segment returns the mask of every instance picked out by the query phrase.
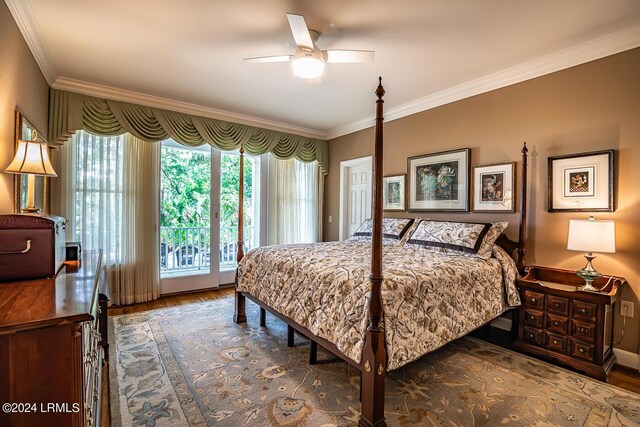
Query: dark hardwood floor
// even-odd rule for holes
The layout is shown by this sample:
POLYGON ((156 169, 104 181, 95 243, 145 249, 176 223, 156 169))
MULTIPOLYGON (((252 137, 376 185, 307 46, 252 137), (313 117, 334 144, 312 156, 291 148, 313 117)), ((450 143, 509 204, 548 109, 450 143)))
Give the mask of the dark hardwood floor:
MULTIPOLYGON (((227 287, 218 289, 199 292, 177 294, 164 296, 152 302, 120 307, 115 307, 109 308, 108 312, 109 316, 133 313, 193 303, 209 301, 233 296, 233 287, 227 287)), ((640 372, 626 367, 616 366, 610 374, 609 384, 611 384, 640 394, 640 372)), ((495 328, 485 327, 473 333, 472 335, 484 340, 506 348, 511 348, 509 333, 495 328)), ((109 398, 108 389, 106 378, 103 382, 103 409, 102 426, 110 427, 107 404, 109 398)), ((105 367, 104 373, 108 372, 108 363, 105 367)))

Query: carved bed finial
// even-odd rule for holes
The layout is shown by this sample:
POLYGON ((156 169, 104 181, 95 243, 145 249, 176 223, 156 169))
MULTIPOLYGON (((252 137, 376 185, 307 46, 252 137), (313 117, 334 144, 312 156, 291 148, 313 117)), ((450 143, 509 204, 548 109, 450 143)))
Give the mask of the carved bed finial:
POLYGON ((379 101, 382 101, 382 98, 385 94, 385 90, 383 86, 382 85, 382 78, 380 75, 379 80, 379 84, 375 92, 375 93, 377 96, 379 101))

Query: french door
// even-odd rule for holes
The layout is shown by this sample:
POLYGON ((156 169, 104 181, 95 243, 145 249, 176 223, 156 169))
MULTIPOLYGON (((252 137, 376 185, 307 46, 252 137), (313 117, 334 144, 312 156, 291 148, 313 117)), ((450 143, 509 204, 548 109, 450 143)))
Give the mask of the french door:
MULTIPOLYGON (((221 284, 233 283, 236 268, 239 156, 235 153, 223 153, 207 145, 199 147, 185 147, 170 140, 162 142, 161 164, 160 215, 160 289, 162 294, 190 291, 217 287, 221 284)), ((260 163, 257 158, 246 157, 245 162, 245 251, 259 244, 260 163)))

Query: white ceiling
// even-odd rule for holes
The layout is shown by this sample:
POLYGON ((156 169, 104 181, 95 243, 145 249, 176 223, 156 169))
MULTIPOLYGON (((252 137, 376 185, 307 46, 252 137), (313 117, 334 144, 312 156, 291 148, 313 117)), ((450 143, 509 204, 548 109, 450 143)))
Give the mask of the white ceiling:
POLYGON ((5 0, 50 84, 56 87, 320 137, 333 137, 369 126, 374 112, 374 92, 378 75, 384 76, 386 118, 392 119, 618 52, 640 46, 640 0, 427 0, 327 0, 321 1, 249 0, 101 0, 5 0), (285 12, 304 14, 309 27, 322 32, 318 45, 322 49, 361 49, 377 51, 374 64, 329 64, 320 84, 312 84, 294 76, 289 63, 246 63, 244 57, 292 54, 294 47, 285 12))

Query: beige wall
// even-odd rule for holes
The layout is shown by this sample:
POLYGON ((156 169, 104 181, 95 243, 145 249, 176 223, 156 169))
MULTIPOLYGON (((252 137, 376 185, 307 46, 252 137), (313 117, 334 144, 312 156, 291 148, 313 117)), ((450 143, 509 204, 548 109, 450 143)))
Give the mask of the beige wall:
MULTIPOLYGON (((617 229, 617 253, 598 255, 594 265, 602 272, 626 277, 631 285, 623 290, 622 297, 635 303, 635 317, 628 322, 624 340, 619 348, 638 354, 640 328, 638 298, 640 294, 640 48, 596 61, 390 122, 385 125, 384 175, 407 173, 407 157, 457 148, 470 147, 472 151, 471 159, 472 165, 512 161, 519 161, 522 142, 526 141, 530 147, 529 190, 528 263, 574 269, 584 266, 583 255, 565 250, 569 218, 585 218, 587 213, 547 213, 547 160, 548 156, 614 148, 616 152, 617 208, 614 213, 598 214, 597 218, 615 220, 617 229)), ((339 198, 339 161, 373 154, 373 128, 331 140, 329 144, 330 173, 326 180, 324 231, 325 240, 336 240, 338 236, 339 198), (328 216, 333 216, 333 223, 328 222, 328 216)), ((488 221, 508 219, 511 223, 507 234, 517 239, 518 214, 447 214, 429 214, 433 218, 452 218, 488 221)), ((387 99, 392 95, 395 81, 386 81, 387 99)), ((621 318, 616 316, 615 338, 619 340, 621 318)), ((371 109, 373 114, 375 82, 372 82, 371 109)))
POLYGON ((37 129, 46 135, 48 123, 48 85, 32 55, 5 3, 0 1, 0 213, 10 213, 13 209, 13 175, 1 172, 7 167, 14 155, 15 109, 19 109, 37 129))

